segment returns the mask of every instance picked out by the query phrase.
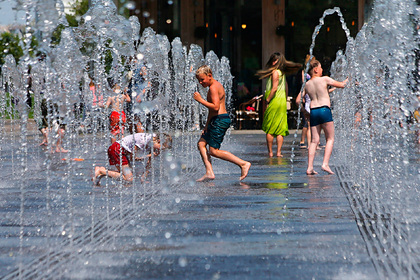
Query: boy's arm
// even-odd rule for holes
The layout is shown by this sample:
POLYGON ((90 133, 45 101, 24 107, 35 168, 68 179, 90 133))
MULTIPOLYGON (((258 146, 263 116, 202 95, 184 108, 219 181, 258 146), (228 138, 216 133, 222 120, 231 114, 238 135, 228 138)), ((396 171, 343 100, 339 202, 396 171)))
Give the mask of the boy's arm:
POLYGON ((279 81, 279 76, 278 71, 274 70, 272 76, 272 86, 271 91, 269 95, 266 100, 269 104, 274 97, 277 90, 278 85, 279 81))
POLYGON ((153 147, 154 155, 156 156, 160 154, 161 149, 161 145, 158 143, 153 143, 153 147))
POLYGON ((299 107, 302 97, 303 94, 304 96, 304 88, 303 90, 299 92, 298 96, 297 96, 295 101, 296 105, 298 105, 299 107))
POLYGON ((131 102, 131 100, 130 96, 126 93, 124 94, 125 96, 126 102, 131 102))
POLYGON ((306 91, 304 87, 302 90, 302 92, 301 90, 296 98, 296 104, 299 106, 302 100, 302 103, 305 103, 305 99, 304 98, 306 94, 306 91))
POLYGON ((344 88, 346 86, 348 79, 348 78, 342 82, 336 81, 333 79, 329 77, 326 77, 327 81, 327 85, 330 86, 338 88, 344 88))
POLYGON ((150 168, 151 168, 151 157, 149 157, 147 162, 146 164, 145 171, 142 175, 141 177, 141 181, 143 182, 145 181, 147 176, 148 176, 150 168))
POLYGON ((104 107, 107 108, 111 105, 112 101, 112 97, 108 97, 106 104, 105 103, 104 107))
POLYGON ((208 101, 202 98, 200 94, 197 92, 194 93, 194 99, 206 107, 210 110, 218 112, 217 111, 219 110, 220 106, 220 102, 218 92, 216 87, 210 87, 209 91, 208 92, 208 101))
POLYGON ((151 156, 151 154, 150 154, 143 156, 139 157, 135 157, 136 162, 137 161, 141 161, 147 158, 150 158, 151 156))

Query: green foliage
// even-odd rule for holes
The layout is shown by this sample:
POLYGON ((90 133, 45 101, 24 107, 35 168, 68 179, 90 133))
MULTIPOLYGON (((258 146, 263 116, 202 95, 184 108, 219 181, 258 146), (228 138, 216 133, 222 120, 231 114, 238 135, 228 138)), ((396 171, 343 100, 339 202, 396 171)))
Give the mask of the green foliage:
MULTIPOLYGON (((21 39, 18 34, 7 32, 3 32, 0 36, 0 65, 4 64, 4 58, 9 54, 13 55, 17 64, 24 53, 22 48, 23 44, 22 39, 21 39)), ((32 56, 36 53, 36 49, 38 45, 36 38, 32 36, 29 52, 30 56, 32 56)))
POLYGON ((74 14, 66 14, 66 18, 69 24, 69 26, 73 27, 77 27, 78 26, 80 21, 80 17, 82 16, 88 11, 89 7, 89 0, 78 0, 72 5, 70 11, 74 14))
POLYGON ((57 26, 53 32, 51 38, 51 45, 53 46, 57 46, 60 42, 61 38, 61 34, 65 27, 63 24, 61 24, 57 26))
POLYGON ((21 46, 20 45, 20 39, 18 35, 17 34, 13 34, 9 32, 5 32, 0 35, 0 64, 4 64, 4 59, 8 54, 12 54, 17 62, 19 59, 23 55, 23 51, 21 46))

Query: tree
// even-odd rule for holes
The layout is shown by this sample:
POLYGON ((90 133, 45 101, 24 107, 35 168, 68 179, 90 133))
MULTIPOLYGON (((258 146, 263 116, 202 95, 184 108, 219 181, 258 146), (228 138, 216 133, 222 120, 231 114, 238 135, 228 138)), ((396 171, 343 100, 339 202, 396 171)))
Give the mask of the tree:
POLYGON ((89 7, 89 0, 77 0, 71 7, 71 12, 74 14, 66 14, 66 18, 69 24, 69 26, 73 27, 77 27, 79 24, 81 16, 82 16, 88 11, 89 7))
POLYGON ((4 62, 4 58, 9 54, 12 54, 17 62, 22 55, 23 57, 23 50, 20 44, 21 40, 18 35, 19 34, 13 34, 9 32, 5 32, 0 35, 0 64, 3 65, 5 61, 4 62))

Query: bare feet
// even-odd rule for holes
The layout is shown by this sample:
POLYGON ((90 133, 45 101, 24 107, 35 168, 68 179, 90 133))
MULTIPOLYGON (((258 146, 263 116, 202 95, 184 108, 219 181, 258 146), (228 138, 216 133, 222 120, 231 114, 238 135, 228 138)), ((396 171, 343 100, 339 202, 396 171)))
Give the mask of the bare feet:
POLYGON ((95 186, 99 186, 100 184, 101 175, 100 172, 100 168, 101 167, 97 166, 95 168, 94 177, 93 175, 92 180, 95 186))
POLYGON ((43 142, 38 145, 40 146, 48 146, 48 142, 47 141, 43 141, 43 142))
POLYGON ((210 181, 215 179, 215 175, 213 174, 207 174, 207 172, 204 176, 196 180, 196 182, 203 182, 210 181))
POLYGON ((277 153, 277 157, 282 157, 284 156, 280 153, 277 153))
POLYGON ((251 163, 250 162, 246 162, 242 167, 241 165, 241 174, 240 181, 242 181, 248 174, 248 172, 251 166, 251 163))
POLYGON ((269 156, 270 158, 273 157, 273 153, 269 153, 269 156))
POLYGON ((330 168, 329 166, 324 166, 323 164, 322 169, 322 170, 330 174, 334 174, 334 173, 330 168))
POLYGON ((306 173, 308 175, 314 175, 318 174, 316 171, 312 170, 307 170, 306 173))
POLYGON ((58 153, 66 153, 70 151, 68 150, 63 149, 65 148, 56 148, 55 152, 58 153))
POLYGON ((95 186, 100 186, 100 181, 102 177, 107 176, 102 174, 101 170, 103 170, 106 175, 106 171, 105 167, 101 167, 97 166, 95 168, 95 172, 93 178, 92 176, 92 180, 95 186))

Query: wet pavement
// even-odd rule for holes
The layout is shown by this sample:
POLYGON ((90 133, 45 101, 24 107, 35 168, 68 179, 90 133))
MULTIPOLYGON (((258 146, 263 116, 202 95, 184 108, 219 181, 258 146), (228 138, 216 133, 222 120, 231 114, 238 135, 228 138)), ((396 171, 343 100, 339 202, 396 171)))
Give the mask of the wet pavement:
MULTIPOLYGON (((0 275, 1 279, 13 279, 18 276, 22 279, 378 279, 349 203, 336 175, 328 175, 320 170, 323 150, 317 152, 315 167, 321 174, 314 176, 305 175, 307 150, 298 148, 293 134, 285 138, 282 158, 267 158, 265 136, 261 131, 234 131, 221 147, 250 162, 252 166, 247 178, 239 183, 240 170, 233 164, 214 158, 213 163, 216 179, 210 182, 196 183, 195 179, 203 175, 204 169, 195 150, 193 163, 184 162, 183 175, 176 181, 144 184, 136 183, 131 187, 94 188, 88 179, 91 165, 99 160, 106 161, 103 151, 69 169, 62 163, 58 164, 47 174, 33 175, 31 182, 26 183, 23 196, 18 184, 4 185, 12 179, 5 175, 0 190, 1 203, 0 209, 4 214, 1 220, 0 275), (81 177, 69 185, 66 179, 64 188, 58 178, 72 172, 81 177), (294 161, 290 161, 294 145, 294 161), (55 175, 46 182, 49 174, 55 175)), ((194 142, 178 145, 182 150, 194 142)), ((11 168, 4 159, 1 166, 11 168)), ((7 151, 2 150, 3 159, 7 151)))

